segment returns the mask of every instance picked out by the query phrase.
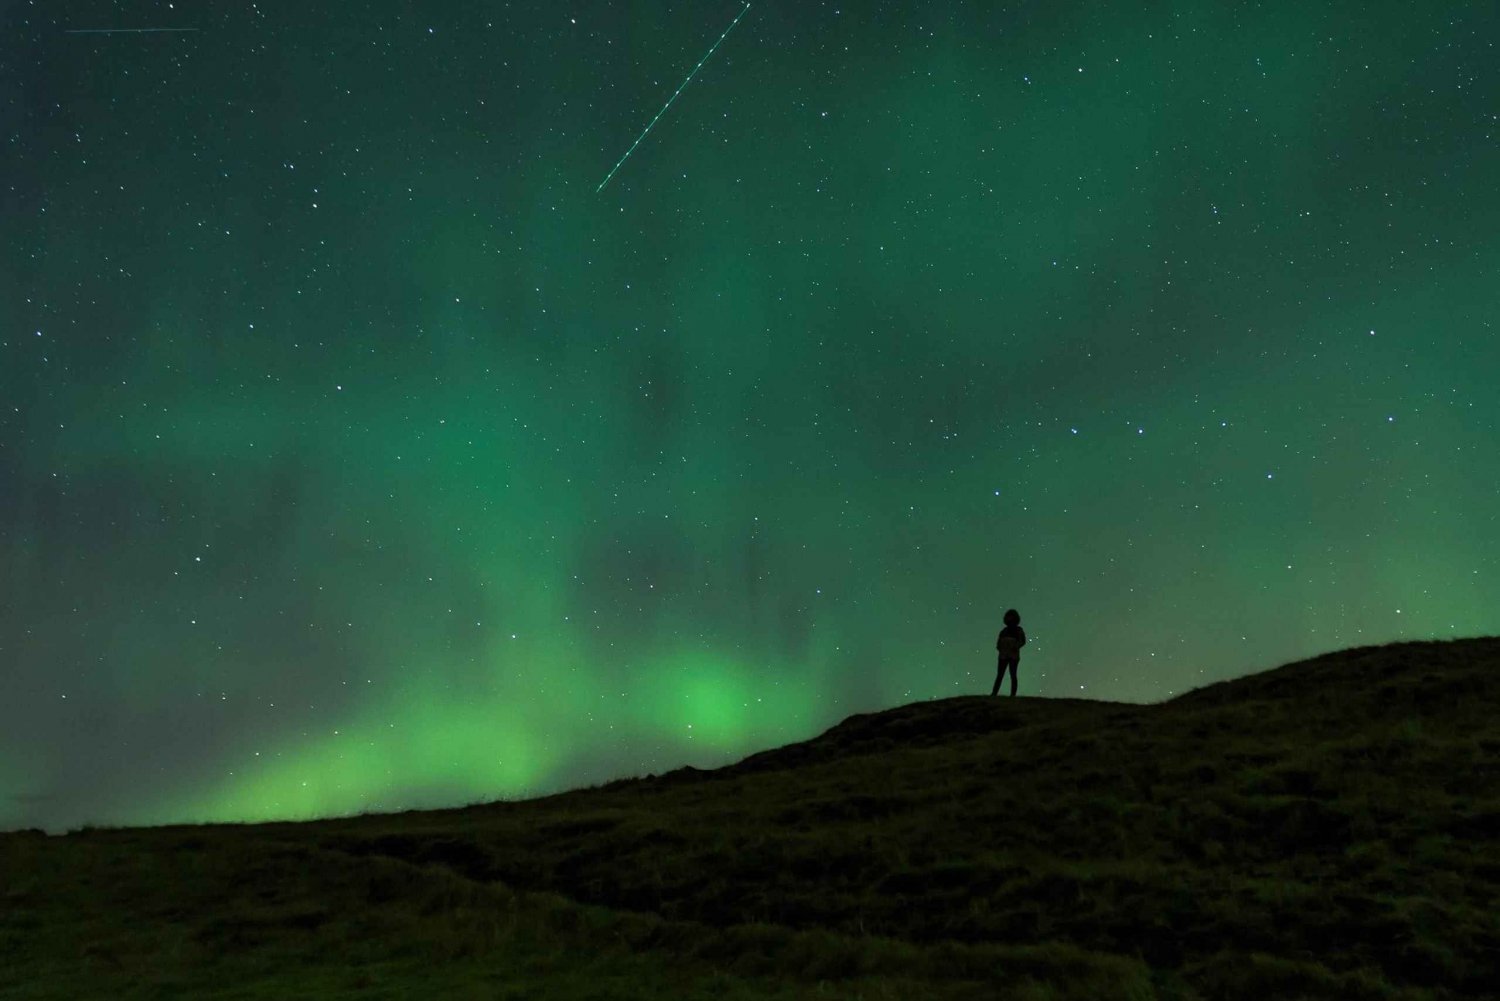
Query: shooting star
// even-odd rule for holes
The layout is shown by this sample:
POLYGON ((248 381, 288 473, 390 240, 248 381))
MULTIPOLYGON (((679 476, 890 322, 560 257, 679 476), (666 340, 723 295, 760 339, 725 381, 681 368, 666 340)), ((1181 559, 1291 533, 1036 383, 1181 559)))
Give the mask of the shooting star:
POLYGON ((626 160, 685 88, 704 63, 710 58, 721 43, 749 9, 751 5, 747 2, 744 7, 686 78, 611 170, 596 190, 596 194, 602 191, 626 160))
POLYGON ((87 33, 96 34, 131 33, 189 32, 196 32, 198 28, 141 28, 137 29, 75 29, 67 30, 63 33, 76 34, 83 34, 87 33))

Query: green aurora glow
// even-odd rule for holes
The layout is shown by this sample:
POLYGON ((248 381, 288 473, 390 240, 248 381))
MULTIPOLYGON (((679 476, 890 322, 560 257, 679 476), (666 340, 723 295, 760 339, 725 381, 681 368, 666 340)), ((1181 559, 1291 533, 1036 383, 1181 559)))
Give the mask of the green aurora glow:
POLYGON ((407 5, 304 4, 292 10, 183 3, 0 7, 12 51, 0 68, 6 155, 0 305, 0 826, 306 817, 527 795, 689 764, 708 766, 812 734, 853 712, 989 689, 1000 612, 1018 607, 1029 635, 1020 694, 1146 701, 1327 649, 1389 640, 1500 632, 1500 337, 1500 87, 1495 4, 1303 4, 1277 11, 1223 3, 846 6, 758 3, 601 193, 596 183, 740 4, 451 4, 417 21, 407 5), (66 35, 114 24, 198 27, 183 35, 66 35))

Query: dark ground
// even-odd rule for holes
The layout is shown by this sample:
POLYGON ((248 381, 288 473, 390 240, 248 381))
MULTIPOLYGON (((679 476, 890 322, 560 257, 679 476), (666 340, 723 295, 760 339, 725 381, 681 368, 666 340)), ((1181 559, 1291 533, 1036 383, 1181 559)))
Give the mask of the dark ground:
POLYGON ((689 769, 526 802, 297 824, 87 830, 52 839, 32 832, 0 836, 0 998, 210 997, 773 998, 1484 998, 1500 980, 1500 638, 1356 648, 1208 687, 1158 705, 968 696, 849 718, 820 737, 707 773, 689 769))

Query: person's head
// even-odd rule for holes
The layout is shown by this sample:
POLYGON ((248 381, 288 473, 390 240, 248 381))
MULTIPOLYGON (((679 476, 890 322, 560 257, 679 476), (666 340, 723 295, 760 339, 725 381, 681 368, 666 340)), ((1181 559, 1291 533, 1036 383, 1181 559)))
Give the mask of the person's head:
POLYGON ((1003 620, 1006 625, 1011 626, 1016 626, 1020 624, 1021 619, 1017 610, 1013 609, 1009 609, 1004 614, 1003 620))

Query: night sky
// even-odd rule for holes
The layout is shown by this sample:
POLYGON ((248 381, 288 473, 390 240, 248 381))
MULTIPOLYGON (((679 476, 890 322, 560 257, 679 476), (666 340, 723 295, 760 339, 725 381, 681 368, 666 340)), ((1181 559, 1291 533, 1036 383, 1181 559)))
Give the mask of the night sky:
POLYGON ((1500 5, 1395 3, 754 3, 601 191, 597 187, 743 8, 743 2, 0 2, 0 827, 309 817, 518 797, 691 764, 707 768, 909 700, 989 692, 1001 612, 1018 607, 1027 631, 1019 694, 1148 702, 1332 648, 1500 630, 1500 5), (168 27, 194 31, 76 34, 81 29, 168 27))

